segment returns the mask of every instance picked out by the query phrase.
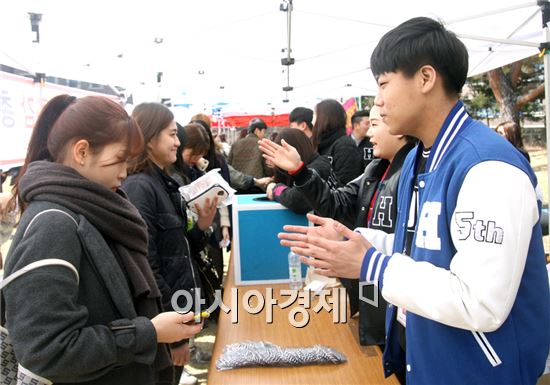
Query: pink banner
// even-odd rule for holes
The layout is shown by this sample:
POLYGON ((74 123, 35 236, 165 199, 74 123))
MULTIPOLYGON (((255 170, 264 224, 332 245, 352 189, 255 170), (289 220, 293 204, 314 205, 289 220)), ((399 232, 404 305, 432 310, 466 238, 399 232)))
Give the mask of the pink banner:
POLYGON ((48 83, 35 83, 33 79, 4 72, 0 72, 0 168, 5 170, 23 164, 26 153, 28 143, 36 119, 45 103, 56 95, 63 94, 68 94, 78 97, 90 95, 100 95, 110 97, 119 102, 118 97, 96 93, 75 88, 48 83))

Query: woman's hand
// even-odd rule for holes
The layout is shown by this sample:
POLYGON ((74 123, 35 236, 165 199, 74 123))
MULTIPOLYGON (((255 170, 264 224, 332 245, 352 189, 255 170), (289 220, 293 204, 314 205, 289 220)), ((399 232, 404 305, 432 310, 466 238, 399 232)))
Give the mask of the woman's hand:
POLYGON ((264 177, 262 178, 254 178, 254 185, 265 191, 268 184, 272 182, 274 178, 270 177, 264 177))
POLYGON ((230 232, 229 227, 225 226, 224 226, 220 229, 222 229, 222 240, 223 244, 227 244, 229 242, 230 238, 230 232))
POLYGON ((176 348, 170 347, 172 361, 174 366, 184 366, 189 362, 190 358, 190 348, 189 343, 186 343, 176 348))
POLYGON ((268 139, 263 139, 259 141, 259 149, 264 153, 263 156, 266 160, 272 162, 275 166, 288 172, 296 170, 300 167, 302 160, 299 154, 295 148, 287 143, 284 139, 281 141, 281 145, 275 143, 268 139))
POLYGON ((266 190, 267 197, 271 200, 274 200, 273 194, 273 190, 276 185, 276 183, 272 182, 268 184, 266 190))
POLYGON ((194 319, 194 313, 190 312, 184 314, 180 314, 176 312, 163 312, 154 317, 151 321, 156 331, 157 337, 157 342, 162 343, 171 343, 190 338, 201 331, 203 323, 195 324, 194 319))
POLYGON ((217 209, 218 198, 216 197, 211 201, 207 198, 202 208, 197 204, 195 204, 196 211, 198 216, 197 225, 201 231, 205 231, 208 227, 212 225, 217 209))

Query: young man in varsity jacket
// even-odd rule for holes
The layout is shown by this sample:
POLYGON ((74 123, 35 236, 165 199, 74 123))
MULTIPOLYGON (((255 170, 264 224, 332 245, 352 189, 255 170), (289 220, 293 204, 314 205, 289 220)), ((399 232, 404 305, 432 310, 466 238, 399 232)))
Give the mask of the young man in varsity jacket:
POLYGON ((390 235, 371 229, 352 231, 338 223, 333 224, 332 236, 318 236, 319 231, 297 226, 285 226, 286 233, 281 233, 282 243, 302 255, 302 262, 315 267, 318 273, 330 276, 356 277, 376 284, 384 297, 392 305, 387 310, 386 331, 387 338, 383 361, 386 376, 401 368, 407 368, 407 384, 535 384, 544 367, 550 344, 550 297, 540 222, 541 203, 536 178, 524 156, 505 140, 482 123, 470 118, 458 97, 467 76, 468 54, 463 44, 440 23, 428 18, 414 18, 393 29, 382 38, 371 56, 371 67, 380 87, 375 102, 392 133, 415 136, 422 142, 407 158, 403 167, 398 194, 398 215, 395 234, 390 235), (396 322, 406 325, 406 357, 400 356, 396 333, 396 322))

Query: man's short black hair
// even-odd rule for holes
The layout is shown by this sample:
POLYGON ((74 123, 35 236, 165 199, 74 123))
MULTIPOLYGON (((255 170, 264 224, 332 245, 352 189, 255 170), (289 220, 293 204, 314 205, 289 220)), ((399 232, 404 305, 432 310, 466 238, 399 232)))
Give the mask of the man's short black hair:
POLYGON ((313 127, 312 121, 313 119, 313 110, 303 107, 298 107, 294 109, 290 112, 289 119, 289 123, 295 122, 296 123, 300 123, 304 122, 311 130, 313 127))
POLYGON ((363 117, 369 117, 370 115, 370 111, 368 110, 359 110, 354 113, 351 118, 351 122, 352 126, 356 124, 360 123, 363 117))
POLYGON ((438 21, 425 17, 415 17, 401 24, 384 35, 379 42, 371 56, 371 69, 375 78, 385 73, 402 71, 405 76, 412 77, 422 65, 431 65, 442 77, 445 89, 449 93, 460 94, 467 77, 468 67, 468 53, 464 44, 457 38, 455 34, 449 31, 438 21))
POLYGON ((261 130, 266 129, 267 129, 267 125, 266 124, 262 119, 258 118, 255 118, 250 121, 248 129, 248 133, 253 133, 257 128, 261 130))

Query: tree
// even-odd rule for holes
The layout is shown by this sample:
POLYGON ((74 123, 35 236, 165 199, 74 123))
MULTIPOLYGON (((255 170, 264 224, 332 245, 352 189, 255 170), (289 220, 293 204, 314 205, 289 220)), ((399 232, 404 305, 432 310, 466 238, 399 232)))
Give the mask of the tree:
POLYGON ((533 118, 536 113, 542 111, 542 104, 541 100, 544 94, 544 66, 542 58, 534 56, 488 72, 489 83, 498 104, 500 111, 500 121, 511 120, 520 126, 520 118, 533 118))
POLYGON ((467 79, 466 85, 464 89, 463 98, 462 98, 467 107, 468 112, 474 119, 483 120, 489 125, 489 120, 494 118, 497 114, 498 108, 496 100, 489 84, 487 73, 479 75, 467 79))

